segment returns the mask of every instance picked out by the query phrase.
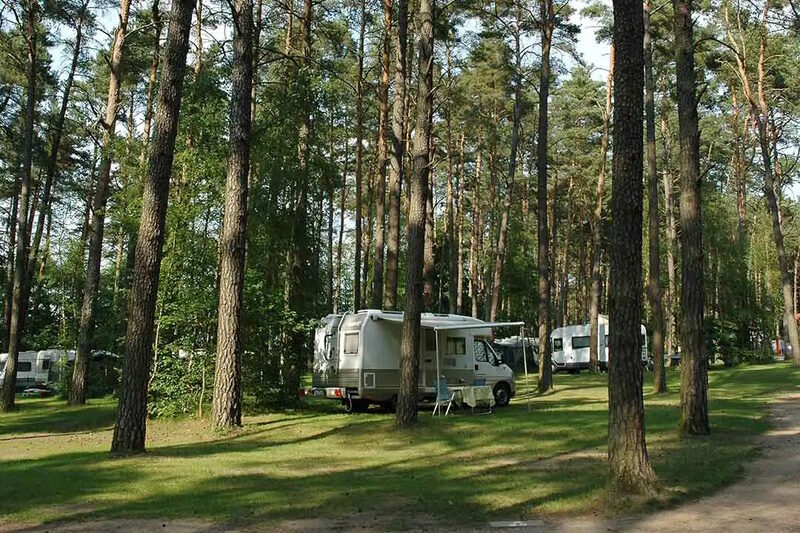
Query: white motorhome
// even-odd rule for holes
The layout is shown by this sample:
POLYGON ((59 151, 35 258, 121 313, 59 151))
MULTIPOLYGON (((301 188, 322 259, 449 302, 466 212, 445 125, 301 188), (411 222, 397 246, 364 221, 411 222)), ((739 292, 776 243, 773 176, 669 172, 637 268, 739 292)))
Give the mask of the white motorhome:
MULTIPOLYGON (((552 359, 552 368, 554 372, 561 370, 576 372, 589 368, 589 356, 591 341, 591 332, 590 323, 579 325, 570 325, 554 329, 550 336, 552 359)), ((609 354, 608 342, 609 336, 609 326, 608 317, 604 315, 598 315, 598 364, 601 369, 607 369, 609 354)), ((647 332, 645 326, 641 324, 641 353, 643 364, 647 363, 648 357, 647 332)))
MULTIPOLYGON (((396 401, 400 384, 400 362, 403 312, 363 310, 358 312, 327 316, 315 333, 315 340, 312 385, 306 394, 341 400, 348 411, 363 411, 371 404, 390 406, 396 401)), ((474 318, 456 315, 423 313, 421 320, 419 390, 422 401, 435 399, 435 381, 437 374, 443 375, 450 386, 484 384, 493 387, 497 406, 506 406, 515 393, 514 373, 499 357, 489 342, 492 335, 492 327, 505 324, 490 324, 474 318)))
MULTIPOLYGON (((16 381, 15 388, 20 391, 30 387, 58 380, 62 365, 66 360, 73 361, 75 356, 74 350, 49 349, 40 351, 28 351, 20 352, 18 356, 16 381)), ((4 382, 6 373, 5 367, 8 357, 8 353, 1 353, 0 358, 0 386, 4 382)))

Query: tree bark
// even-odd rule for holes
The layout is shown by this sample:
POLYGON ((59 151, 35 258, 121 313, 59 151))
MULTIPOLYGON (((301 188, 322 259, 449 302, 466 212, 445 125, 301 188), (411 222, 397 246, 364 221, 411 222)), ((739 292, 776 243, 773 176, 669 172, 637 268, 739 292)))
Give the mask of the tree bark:
POLYGON ((157 77, 161 50, 160 41, 163 25, 159 8, 160 0, 153 0, 152 9, 152 18, 154 26, 154 45, 151 60, 151 64, 148 76, 148 82, 145 117, 143 129, 143 139, 139 162, 140 166, 144 168, 147 158, 147 152, 149 144, 151 125, 152 125, 154 93, 157 77))
MULTIPOLYGON (((436 311, 434 284, 434 264, 435 260, 434 239, 434 235, 435 229, 434 224, 433 201, 434 190, 433 181, 433 172, 429 171, 428 176, 428 190, 426 196, 427 201, 426 214, 426 223, 424 253, 423 278, 423 293, 425 306, 425 310, 430 311, 436 311)), ((434 168, 431 160, 434 156, 433 149, 429 147, 430 154, 429 161, 430 168, 434 168)))
POLYGON ((111 450, 114 455, 144 453, 147 409, 147 382, 153 355, 154 323, 170 180, 187 57, 194 0, 174 0, 169 18, 170 22, 164 53, 164 64, 159 85, 158 100, 152 145, 144 187, 138 237, 136 246, 134 274, 129 299, 128 318, 119 402, 111 450))
POLYGON ((539 376, 538 389, 542 393, 552 390, 552 378, 550 336, 550 264, 548 214, 548 103, 550 83, 550 53, 555 19, 552 0, 540 0, 540 12, 542 24, 541 41, 541 70, 539 94, 537 145, 537 210, 538 226, 537 230, 538 246, 538 315, 540 344, 539 349, 539 376))
POLYGON ((446 225, 444 233, 446 255, 448 262, 448 299, 448 313, 455 314, 457 309, 458 289, 457 281, 458 273, 458 256, 456 228, 456 197, 455 172, 452 123, 453 108, 452 95, 453 86, 452 65, 452 58, 450 41, 449 38, 446 42, 446 54, 447 100, 445 112, 447 155, 447 180, 445 221, 446 225))
POLYGON ((355 241, 354 264, 354 303, 353 310, 358 311, 362 306, 361 270, 362 266, 362 184, 363 178, 362 174, 363 144, 363 84, 364 62, 364 49, 366 26, 366 2, 362 0, 361 5, 360 26, 358 46, 358 70, 356 86, 356 120, 355 175, 356 185, 355 214, 355 241))
MULTIPOLYGON (((670 170, 671 156, 670 133, 667 121, 667 108, 662 104, 661 113, 661 128, 663 160, 662 176, 665 195, 665 208, 667 219, 666 235, 667 239, 667 263, 669 292, 666 299, 667 307, 666 316, 667 320, 666 349, 668 355, 674 354, 676 343, 676 333, 675 304, 677 292, 677 286, 675 256, 675 245, 677 238, 677 232, 673 194, 674 185, 673 176, 670 170)), ((666 94, 666 87, 664 93, 666 94)))
POLYGON ((605 194, 605 183, 607 168, 607 157, 609 141, 609 128, 612 110, 612 97, 615 57, 615 47, 613 42, 610 48, 610 63, 606 86, 606 97, 603 120, 603 134, 601 142, 601 165, 596 188, 595 207, 592 222, 592 261, 590 307, 590 371, 595 372, 599 371, 599 329, 598 318, 601 306, 602 288, 601 258, 602 248, 603 202, 605 194))
POLYGON ((375 246, 373 265, 373 275, 372 308, 381 309, 384 290, 384 255, 386 227, 385 207, 386 203, 386 183, 389 160, 388 155, 388 96, 390 76, 390 46, 392 31, 392 22, 393 0, 382 0, 384 29, 381 44, 381 68, 380 85, 378 93, 379 113, 378 152, 377 156, 379 170, 378 174, 377 187, 375 246))
POLYGON ((345 211, 347 191, 347 185, 346 180, 348 168, 348 145, 347 136, 345 135, 344 157, 342 175, 340 194, 339 217, 339 223, 337 247, 336 268, 336 288, 333 309, 333 314, 339 314, 341 305, 342 275, 343 234, 344 236, 345 211))
POLYGON ((217 340, 217 357, 212 408, 212 418, 216 428, 229 428, 242 425, 242 314, 245 265, 248 182, 252 110, 251 105, 253 73, 253 0, 235 0, 231 3, 233 27, 233 63, 231 75, 231 97, 228 171, 226 185, 224 217, 220 240, 220 283, 217 340))
POLYGON ((83 25, 87 16, 88 2, 84 2, 79 11, 76 23, 76 35, 73 50, 73 54, 69 72, 64 86, 59 114, 54 125, 44 187, 43 188, 41 204, 31 247, 30 257, 28 261, 27 285, 30 289, 37 265, 41 240, 47 218, 50 211, 52 196, 51 192, 55 179, 57 168, 58 158, 70 95, 79 60, 83 37, 83 25))
POLYGON ((660 276, 660 230, 658 178, 656 155, 655 115, 652 46, 650 24, 650 0, 644 0, 644 37, 645 107, 648 195, 648 229, 649 249, 648 294, 651 316, 652 345, 654 365, 654 381, 653 388, 655 393, 665 393, 667 389, 664 362, 664 325, 660 276))
POLYGON ((800 342, 797 325, 793 311, 792 282, 792 275, 789 269, 789 261, 786 254, 778 194, 780 194, 780 185, 776 183, 776 173, 772 163, 769 130, 769 124, 770 110, 767 102, 765 89, 767 22, 769 1, 765 0, 760 31, 760 49, 758 66, 757 103, 751 92, 749 96, 752 104, 753 113, 757 118, 758 132, 764 170, 764 184, 765 202, 772 219, 773 238, 775 243, 781 277, 781 283, 783 306, 783 320, 787 333, 788 341, 792 348, 794 366, 800 366, 800 342))
POLYGON ((109 196, 110 174, 113 156, 113 142, 115 135, 119 91, 122 80, 123 58, 131 0, 122 0, 120 10, 120 23, 116 30, 110 60, 109 86, 103 128, 101 159, 93 201, 89 238, 89 249, 76 355, 68 401, 70 405, 85 404, 88 387, 88 367, 94 327, 96 301, 99 287, 106 205, 109 196))
POLYGON ((397 306, 398 276, 398 254, 400 243, 400 218, 401 188, 404 172, 406 121, 405 99, 406 95, 406 64, 408 9, 407 0, 397 0, 397 30, 394 44, 395 50, 395 81, 392 114, 392 151, 390 156, 389 175, 388 241, 387 246, 385 291, 383 305, 386 310, 394 310, 397 306))
POLYGON ((26 274, 27 260, 28 206, 30 191, 33 153, 33 140, 36 100, 37 70, 38 66, 36 25, 39 19, 39 5, 37 0, 28 0, 25 10, 26 24, 25 38, 27 54, 26 70, 27 78, 25 116, 21 144, 22 162, 19 183, 19 200, 17 212, 17 231, 15 261, 13 276, 13 286, 11 302, 11 315, 8 339, 8 355, 5 367, 5 377, 0 394, 0 412, 6 412, 15 409, 15 393, 18 359, 26 310, 26 274))
POLYGON ((463 284, 464 280, 463 255, 463 229, 465 217, 464 191, 466 178, 464 160, 464 151, 465 137, 462 131, 460 142, 460 175, 457 202, 457 253, 456 262, 457 266, 456 301, 456 313, 463 314, 463 284))
POLYGON ((482 153, 479 145, 476 157, 475 174, 472 197, 472 222, 470 252, 470 282, 471 316, 478 319, 478 312, 480 288, 480 258, 479 260, 481 237, 483 225, 480 198, 480 187, 482 164, 482 153))
POLYGON ((644 79, 643 6, 638 0, 614 0, 614 40, 616 48, 614 76, 613 148, 612 215, 612 235, 610 259, 611 293, 609 309, 611 353, 609 357, 609 447, 608 451, 611 485, 622 492, 649 493, 653 488, 655 477, 646 450, 641 355, 642 253, 643 169, 642 124, 644 79))
POLYGON ((694 45, 691 11, 691 0, 674 0, 674 19, 680 158, 681 191, 680 204, 680 232, 682 276, 681 283, 681 344, 682 350, 681 369, 681 413, 679 426, 681 434, 704 435, 709 433, 707 402, 707 362, 703 327, 704 289, 701 201, 701 178, 699 168, 699 128, 695 90, 694 45))
POLYGON ((509 219, 513 193, 517 162, 517 156, 519 141, 519 130, 522 113, 522 70, 521 31, 521 9, 518 4, 516 12, 516 17, 513 35, 514 43, 514 54, 515 62, 512 76, 514 87, 514 102, 507 181, 499 232, 491 292, 491 308, 489 317, 491 322, 496 322, 501 289, 502 273, 505 260, 509 219))
POLYGON ((405 428, 415 425, 417 421, 417 401, 419 368, 420 326, 423 301, 422 286, 422 270, 424 259, 426 211, 430 167, 429 150, 431 131, 430 114, 433 102, 433 0, 420 0, 417 16, 417 23, 419 43, 417 110, 414 144, 414 163, 410 186, 410 214, 408 224, 408 251, 406 281, 406 302, 403 322, 400 369, 400 391, 397 402, 396 423, 398 427, 405 428))

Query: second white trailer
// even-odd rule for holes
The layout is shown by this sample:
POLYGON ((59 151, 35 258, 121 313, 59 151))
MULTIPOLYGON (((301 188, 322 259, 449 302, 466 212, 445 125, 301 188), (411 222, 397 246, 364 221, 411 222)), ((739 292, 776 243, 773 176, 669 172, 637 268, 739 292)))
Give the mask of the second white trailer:
MULTIPOLYGON (((576 372, 589 368, 589 357, 591 341, 591 332, 590 323, 578 325, 570 325, 554 329, 550 336, 552 359, 552 367, 554 372, 561 370, 576 372)), ((609 326, 608 317, 604 315, 598 315, 598 364, 601 369, 607 369, 609 354, 608 342, 609 334, 609 326)), ((641 354, 644 365, 648 360, 648 349, 647 332, 645 326, 641 324, 641 354)))

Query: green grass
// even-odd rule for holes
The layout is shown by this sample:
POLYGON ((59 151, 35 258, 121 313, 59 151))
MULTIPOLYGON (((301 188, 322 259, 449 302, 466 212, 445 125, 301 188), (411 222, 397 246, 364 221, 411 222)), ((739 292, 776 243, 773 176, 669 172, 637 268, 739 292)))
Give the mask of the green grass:
POLYGON ((151 421, 148 428, 148 455, 126 459, 111 459, 108 455, 115 405, 112 399, 93 400, 83 409, 68 409, 56 400, 22 399, 18 411, 0 417, 0 524, 112 518, 188 518, 235 525, 279 523, 283 520, 314 517, 335 518, 357 515, 390 516, 395 530, 414 523, 414 516, 425 516, 451 525, 554 514, 597 512, 602 514, 644 511, 704 495, 739 478, 743 463, 754 456, 753 438, 770 428, 765 405, 782 393, 800 390, 800 371, 782 364, 710 372, 711 437, 683 440, 677 438, 678 373, 668 372, 670 394, 654 397, 646 383, 647 435, 650 455, 663 487, 659 497, 648 500, 620 500, 607 494, 605 455, 607 428, 606 375, 556 376, 556 393, 531 399, 531 412, 527 411, 523 383, 512 405, 489 416, 458 415, 436 420, 423 410, 419 427, 409 432, 396 431, 390 414, 345 415, 332 403, 315 403, 300 411, 246 416, 244 428, 229 435, 214 435, 203 420, 151 421))

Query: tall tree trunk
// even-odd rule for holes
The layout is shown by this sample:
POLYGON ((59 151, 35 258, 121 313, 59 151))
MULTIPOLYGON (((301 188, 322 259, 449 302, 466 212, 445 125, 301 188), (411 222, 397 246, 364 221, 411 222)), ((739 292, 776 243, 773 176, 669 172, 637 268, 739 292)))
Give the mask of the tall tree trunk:
POLYGON ((144 187, 138 237, 136 246, 134 274, 129 299, 127 327, 120 394, 111 452, 116 455, 144 453, 147 409, 147 385, 153 354, 154 323, 170 180, 187 57, 194 0, 174 0, 169 18, 170 22, 164 53, 164 64, 159 85, 158 101, 152 145, 144 187))
POLYGON ((550 331, 550 264, 548 214, 548 103, 550 83, 550 55, 555 19, 552 0, 540 0, 540 17, 542 25, 541 40, 541 71, 539 93, 537 144, 537 208, 538 226, 537 230, 538 246, 538 290, 539 300, 538 304, 539 338, 542 340, 539 347, 539 377, 538 390, 543 393, 552 390, 551 348, 549 343, 550 331))
POLYGON ((652 491, 655 478, 646 450, 641 355, 642 255, 643 167, 642 126, 644 81, 643 15, 642 3, 637 0, 614 0, 614 40, 617 50, 615 58, 613 127, 612 234, 610 259, 611 279, 611 298, 609 304, 611 354, 609 358, 609 447, 608 452, 611 484, 623 492, 646 493, 652 491))
POLYGON ((355 211, 354 294, 354 311, 358 311, 362 306, 361 270, 362 266, 362 184, 363 178, 362 174, 363 142, 363 100, 364 48, 366 28, 366 0, 361 0, 360 28, 358 46, 358 72, 356 86, 356 124, 355 171, 356 188, 355 211))
POLYGON ((464 279, 463 256, 464 252, 463 245, 463 235, 465 215, 465 211, 464 194, 466 177, 464 159, 464 151, 465 137, 463 131, 461 134, 459 154, 460 154, 460 163, 459 168, 460 172, 457 202, 457 253, 456 262, 457 266, 456 301, 456 313, 463 314, 463 285, 464 279))
POLYGON ((429 150, 431 133, 430 113, 433 105, 433 0, 420 0, 417 16, 417 26, 419 34, 418 83, 413 171, 410 183, 411 208, 408 224, 408 251, 406 283, 406 303, 403 321, 400 370, 400 390, 397 403, 396 424, 400 427, 410 427, 417 423, 417 401, 421 328, 420 324, 423 301, 422 286, 422 270, 424 258, 427 195, 429 186, 430 158, 429 150))
POLYGON ((37 42, 36 27, 39 17, 39 5, 37 0, 28 0, 25 10, 26 24, 26 32, 25 36, 27 55, 27 77, 25 115, 21 146, 22 158, 21 174, 19 180, 19 200, 17 214, 17 226, 16 251, 14 259, 13 288, 11 302, 11 315, 8 339, 8 355, 5 367, 5 377, 0 394, 0 412, 7 412, 15 408, 15 394, 18 360, 26 310, 26 277, 27 257, 28 207, 31 179, 33 148, 33 140, 36 100, 37 68, 37 42))
POLYGON ((601 306, 602 286, 601 261, 602 245, 603 203, 605 192, 605 183, 607 168, 607 156, 609 141, 609 130, 612 108, 612 97, 615 57, 615 47, 613 43, 610 48, 610 63, 606 86, 606 98, 603 119, 603 134, 601 144, 601 165, 596 188, 595 207, 592 222, 592 261, 590 307, 590 369, 593 373, 598 371, 599 352, 599 327, 598 318, 601 306))
POLYGON ((387 247, 385 291, 383 306, 390 311, 397 308, 398 264, 398 254, 400 243, 400 220, 401 184, 403 180, 406 125, 405 99, 406 95, 406 64, 408 9, 407 0, 397 0, 397 30, 395 38, 395 81, 392 114, 392 151, 390 157, 389 180, 388 237, 387 247))
MULTIPOLYGON (((434 283, 435 271, 434 273, 435 253, 434 247, 435 233, 433 206, 434 187, 433 180, 434 178, 432 170, 428 172, 428 190, 426 196, 427 201, 426 212, 426 223, 424 253, 423 278, 423 293, 426 311, 436 311, 434 283)), ((433 149, 429 147, 431 154, 429 158, 429 166, 433 169, 433 163, 431 160, 434 156, 433 149)))
POLYGON ((212 408, 212 418, 217 428, 229 428, 241 425, 242 411, 242 321, 243 291, 245 262, 248 183, 251 126, 252 114, 251 105, 253 73, 253 0, 235 0, 232 4, 233 38, 233 64, 231 74, 231 97, 228 171, 226 185, 224 217, 220 240, 220 283, 217 340, 217 357, 212 408))
POLYGON ((767 21, 769 1, 765 0, 760 31, 760 47, 758 67, 757 102, 751 93, 750 98, 754 115, 758 117, 757 122, 762 159, 764 170, 764 184, 765 202, 772 219, 773 238, 775 243, 781 277, 781 283, 783 306, 783 319, 786 335, 793 351, 794 366, 800 366, 800 340, 796 321, 793 312, 792 283, 792 276, 789 270, 789 261, 786 254, 779 202, 780 185, 776 183, 776 175, 771 156, 769 125, 770 110, 767 102, 765 93, 767 21))
POLYGON ((447 89, 448 93, 445 113, 446 129, 447 159, 446 206, 445 221, 446 225, 444 233, 446 255, 448 260, 448 310, 451 314, 456 313, 458 294, 457 278, 458 274, 458 267, 456 227, 456 214, 455 201, 456 187, 454 183, 455 177, 452 122, 453 106, 451 93, 453 86, 451 50, 449 38, 446 42, 446 61, 447 89))
POLYGON ((143 137, 142 148, 139 159, 140 166, 144 168, 147 158, 147 151, 149 144, 150 132, 152 123, 154 94, 158 71, 161 50, 160 41, 163 25, 159 8, 160 0, 154 0, 151 8, 154 27, 154 44, 151 59, 151 63, 148 76, 148 82, 145 117, 143 129, 143 137))
POLYGON ((660 234, 658 177, 656 155, 656 147, 653 63, 650 24, 650 0, 644 0, 644 33, 645 111, 647 156, 648 210, 649 265, 648 274, 648 294, 651 316, 652 345, 654 365, 654 392, 663 393, 667 391, 664 363, 664 325, 660 276, 660 234))
POLYGON ((380 85, 378 93, 379 113, 378 152, 377 156, 379 170, 378 174, 377 187, 375 246, 373 265, 373 275, 372 308, 381 309, 384 290, 384 256, 386 224, 385 212, 387 168, 389 163, 388 154, 388 96, 390 76, 390 46, 392 30, 392 22, 393 0, 382 0, 384 29, 381 45, 381 68, 380 85))
POLYGON ((14 280, 14 251, 16 247, 18 209, 19 205, 20 176, 22 167, 20 162, 15 170, 15 176, 13 194, 11 201, 11 208, 7 222, 9 233, 6 263, 6 280, 4 306, 4 324, 5 328, 3 340, 3 350, 8 353, 11 323, 14 280))
POLYGON ((491 292, 491 308, 489 316, 491 322, 496 321, 499 301, 503 267, 505 262, 508 226, 516 171, 519 140, 519 129, 522 113, 522 82, 521 63, 522 55, 520 37, 521 39, 521 9, 518 4, 516 15, 515 28, 513 35, 515 45, 515 64, 512 76, 514 87, 514 104, 508 172, 506 184, 506 190, 501 218, 491 292))
POLYGON ((110 58, 109 86, 103 128, 101 159, 93 201, 89 240, 89 250, 78 338, 78 342, 68 402, 73 405, 85 403, 88 389, 88 367, 94 327, 96 301, 99 287, 106 205, 109 194, 114 134, 116 124, 118 99, 122 76, 123 57, 131 0, 122 0, 120 10, 120 23, 116 30, 110 58))
MULTIPOLYGON (((556 311, 557 315, 556 322, 560 327, 567 323, 568 317, 569 268, 569 253, 571 233, 572 207, 572 201, 568 201, 566 207, 564 240, 561 267, 561 273, 559 277, 559 285, 557 307, 556 311)), ((574 182, 572 174, 570 175, 568 185, 567 198, 572 200, 572 194, 574 182)))
POLYGON ((336 289, 333 309, 333 313, 336 314, 340 313, 342 282, 342 265, 343 243, 345 216, 345 211, 347 192, 347 185, 346 181, 348 169, 348 143, 345 126, 345 137, 344 156, 340 194, 339 217, 339 222, 336 263, 336 289))
POLYGON ((481 267, 479 258, 481 237, 483 225, 481 213, 480 194, 480 187, 482 163, 482 153, 479 146, 476 157, 475 176, 473 185, 472 202, 472 224, 470 250, 470 281, 471 315, 474 318, 478 318, 478 312, 480 288, 480 277, 479 272, 481 267))
POLYGON ((682 274, 681 287, 681 337, 682 357, 680 430, 682 434, 704 435, 709 433, 707 401, 707 367, 703 323, 704 291, 701 198, 701 177, 699 169, 699 127, 695 91, 694 44, 691 14, 691 0, 674 0, 674 20, 680 156, 681 193, 680 204, 680 233, 682 274))
POLYGON ((73 50, 73 54, 69 72, 64 86, 59 114, 53 129, 52 137, 45 182, 43 189, 41 205, 33 238, 28 266, 27 279, 29 288, 34 275, 37 265, 41 240, 47 218, 50 212, 52 200, 52 190, 57 170, 58 158, 70 95, 80 56, 83 37, 83 25, 86 19, 88 7, 88 2, 85 1, 80 9, 76 23, 76 35, 73 50))
POLYGON ((667 320, 666 349, 668 355, 674 354, 676 345, 676 337, 675 302, 677 294, 677 286, 675 256, 675 245, 677 238, 677 232, 673 194, 674 185, 673 176, 670 169, 671 159, 670 133, 667 121, 667 111, 666 106, 662 104, 661 109, 661 129, 663 160, 662 167, 662 176, 665 195, 665 208, 667 219, 666 235, 667 239, 667 261, 669 294, 666 299, 667 309, 666 316, 667 320))

